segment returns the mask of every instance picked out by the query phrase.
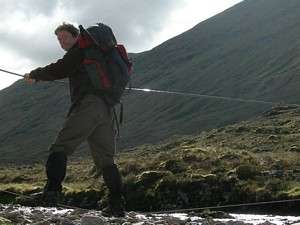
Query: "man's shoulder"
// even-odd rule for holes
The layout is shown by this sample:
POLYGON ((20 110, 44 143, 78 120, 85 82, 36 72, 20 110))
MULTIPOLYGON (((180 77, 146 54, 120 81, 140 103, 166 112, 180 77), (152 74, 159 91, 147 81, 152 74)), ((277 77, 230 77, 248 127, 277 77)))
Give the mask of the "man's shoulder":
POLYGON ((66 52, 66 55, 65 53, 64 58, 72 57, 76 57, 77 59, 77 57, 82 58, 83 56, 83 52, 81 48, 77 47, 73 47, 73 48, 66 52))

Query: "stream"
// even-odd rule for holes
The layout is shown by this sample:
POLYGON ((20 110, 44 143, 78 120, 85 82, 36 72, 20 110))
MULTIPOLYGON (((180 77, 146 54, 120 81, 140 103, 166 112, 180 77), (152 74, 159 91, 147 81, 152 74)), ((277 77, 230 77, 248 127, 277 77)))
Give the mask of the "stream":
POLYGON ((147 213, 128 212, 124 218, 106 218, 101 215, 101 211, 80 209, 69 209, 57 207, 27 207, 19 205, 14 205, 0 204, 0 224, 10 225, 17 224, 52 225, 50 224, 71 225, 107 225, 111 224, 118 225, 128 225, 132 224, 137 225, 167 225, 176 224, 181 225, 185 224, 194 225, 198 224, 207 225, 234 225, 253 224, 257 225, 261 224, 268 225, 272 224, 281 225, 295 224, 300 225, 300 216, 290 216, 268 215, 240 214, 229 214, 230 218, 202 218, 192 214, 179 213, 163 214, 151 214, 147 213))

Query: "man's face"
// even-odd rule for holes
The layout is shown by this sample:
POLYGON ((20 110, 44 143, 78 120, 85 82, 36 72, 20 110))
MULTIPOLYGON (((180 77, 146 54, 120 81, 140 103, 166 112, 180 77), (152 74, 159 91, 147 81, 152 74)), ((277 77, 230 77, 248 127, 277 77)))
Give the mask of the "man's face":
POLYGON ((74 45, 77 41, 77 38, 72 36, 72 34, 66 31, 61 31, 57 32, 57 38, 61 46, 65 51, 69 51, 74 45))

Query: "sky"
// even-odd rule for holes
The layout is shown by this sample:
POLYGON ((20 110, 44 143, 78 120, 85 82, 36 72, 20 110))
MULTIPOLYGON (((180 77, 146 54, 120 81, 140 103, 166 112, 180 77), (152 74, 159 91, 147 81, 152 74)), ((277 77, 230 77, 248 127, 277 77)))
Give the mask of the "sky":
MULTIPOLYGON (((65 21, 73 24, 77 26, 82 24, 84 28, 99 22, 105 23, 110 26, 113 30, 118 42, 124 44, 128 52, 138 53, 149 50, 170 39, 190 29, 199 23, 229 8, 243 0, 97 0, 86 0, 82 1, 76 0, 53 0, 49 1, 39 0, 1 0, 0 9, 1 20, 0 27, 0 69, 9 71, 20 74, 28 72, 38 67, 42 67, 56 61, 66 53, 61 49, 56 37, 54 34, 54 30, 65 21)), ((12 84, 21 77, 16 76, 6 73, 0 71, 1 80, 0 85, 0 90, 12 84)))

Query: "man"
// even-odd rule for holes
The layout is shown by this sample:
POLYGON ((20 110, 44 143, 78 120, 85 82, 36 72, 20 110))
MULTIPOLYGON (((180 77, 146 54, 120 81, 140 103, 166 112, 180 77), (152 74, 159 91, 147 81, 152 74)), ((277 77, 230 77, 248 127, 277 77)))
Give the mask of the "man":
POLYGON ((64 23, 54 31, 61 46, 66 52, 63 58, 42 68, 38 68, 23 76, 30 85, 40 80, 45 81, 51 81, 68 77, 71 97, 71 104, 68 116, 57 136, 54 142, 49 147, 49 156, 46 165, 47 182, 42 193, 37 193, 33 197, 47 202, 56 204, 62 191, 62 182, 66 175, 67 157, 74 152, 77 147, 83 142, 87 140, 96 167, 98 171, 102 171, 104 181, 109 191, 110 196, 109 201, 109 206, 102 211, 103 216, 112 216, 121 217, 125 216, 124 202, 122 191, 122 179, 119 171, 114 159, 116 150, 115 129, 115 125, 114 114, 112 110, 99 95, 93 94, 90 82, 87 74, 82 63, 84 57, 83 50, 77 47, 77 39, 80 31, 71 24, 64 23))

